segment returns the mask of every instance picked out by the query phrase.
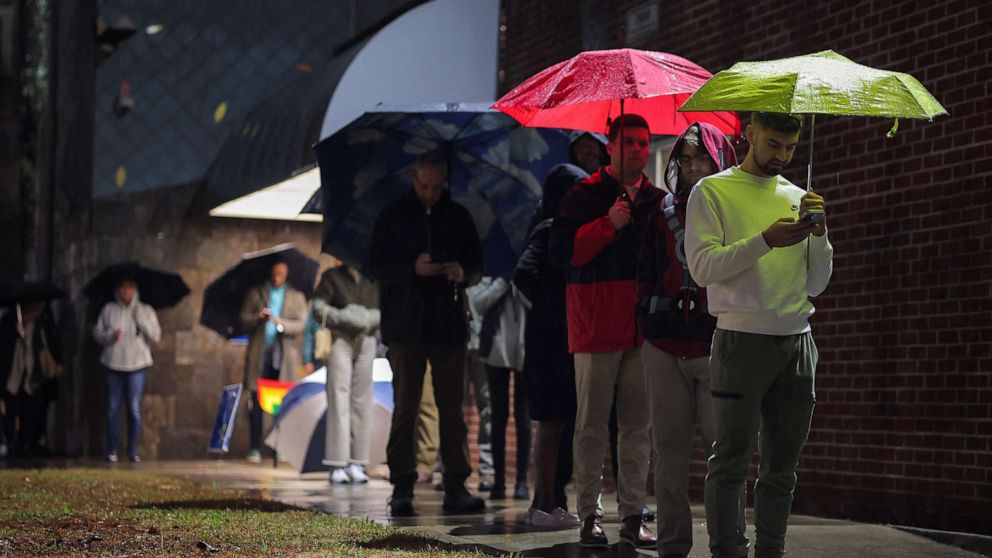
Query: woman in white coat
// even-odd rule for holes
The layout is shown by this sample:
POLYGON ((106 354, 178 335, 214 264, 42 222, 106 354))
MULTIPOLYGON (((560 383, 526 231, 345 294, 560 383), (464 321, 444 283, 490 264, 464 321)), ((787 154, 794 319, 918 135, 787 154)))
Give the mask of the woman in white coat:
POLYGON ((160 342, 161 330, 155 310, 149 305, 140 302, 136 282, 126 277, 117 284, 115 300, 103 306, 93 330, 93 337, 103 348, 100 360, 106 372, 108 395, 108 406, 105 459, 110 462, 118 461, 118 448, 119 416, 122 403, 126 403, 128 432, 127 447, 128 456, 131 462, 141 461, 137 451, 140 438, 141 422, 140 404, 147 370, 153 364, 150 345, 160 342))

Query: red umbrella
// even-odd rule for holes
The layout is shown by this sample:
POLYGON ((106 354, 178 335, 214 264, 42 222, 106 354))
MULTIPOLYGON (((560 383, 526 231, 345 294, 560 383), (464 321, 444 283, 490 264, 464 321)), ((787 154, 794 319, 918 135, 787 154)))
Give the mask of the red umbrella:
POLYGON ((680 113, 677 109, 713 75, 689 60, 672 54, 631 49, 617 49, 585 52, 548 68, 533 76, 502 97, 493 106, 528 127, 562 128, 606 133, 611 119, 626 112, 641 115, 647 120, 652 134, 679 135, 693 122, 711 123, 728 135, 738 135, 741 130, 740 121, 734 112, 702 112, 680 113))

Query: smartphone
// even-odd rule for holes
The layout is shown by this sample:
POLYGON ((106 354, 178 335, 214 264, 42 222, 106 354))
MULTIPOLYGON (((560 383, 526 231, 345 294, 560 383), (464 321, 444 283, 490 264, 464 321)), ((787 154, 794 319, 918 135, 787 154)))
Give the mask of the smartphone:
POLYGON ((822 225, 825 221, 825 212, 808 212, 800 216, 800 221, 813 224, 822 225))

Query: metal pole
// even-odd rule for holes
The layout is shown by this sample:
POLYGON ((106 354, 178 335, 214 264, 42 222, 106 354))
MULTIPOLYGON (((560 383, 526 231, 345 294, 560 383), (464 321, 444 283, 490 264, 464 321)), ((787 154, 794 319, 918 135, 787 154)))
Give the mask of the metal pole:
POLYGON ((807 192, 812 191, 812 179, 813 165, 814 149, 815 127, 815 114, 811 114, 810 137, 809 158, 808 167, 807 185, 806 188, 807 192))

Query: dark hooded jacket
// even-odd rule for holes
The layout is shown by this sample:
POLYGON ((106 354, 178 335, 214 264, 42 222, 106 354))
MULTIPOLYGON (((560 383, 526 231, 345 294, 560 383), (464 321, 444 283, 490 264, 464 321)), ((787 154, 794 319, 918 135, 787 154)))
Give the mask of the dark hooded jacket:
POLYGON ((381 317, 380 331, 384 343, 411 343, 452 347, 465 346, 468 338, 465 287, 480 280, 483 267, 481 244, 473 220, 467 209, 451 199, 447 191, 429 213, 413 191, 409 195, 383 209, 376 220, 370 245, 369 274, 379 285, 381 317), (421 253, 429 253, 435 262, 459 261, 465 273, 465 283, 453 284, 444 277, 420 277, 415 274, 415 261, 421 253))
MULTIPOLYGON (((649 215, 640 249, 637 280, 637 319, 640 330, 646 340, 654 346, 679 358, 697 358, 709 355, 716 319, 708 313, 706 291, 692 280, 686 265, 682 235, 685 229, 686 207, 691 187, 679 186, 679 169, 675 159, 681 152, 684 134, 675 141, 666 169, 665 182, 672 198, 666 202, 667 194, 662 196, 649 215), (672 202, 667 217, 664 210, 672 202)), ((698 127, 701 143, 712 159, 718 172, 737 164, 736 154, 730 141, 714 126, 702 122, 689 127, 698 127)))
POLYGON ((587 135, 604 145, 606 137, 586 132, 574 132, 571 137, 570 150, 570 162, 553 167, 544 181, 541 201, 532 221, 525 250, 520 259, 514 275, 514 283, 531 303, 525 327, 525 346, 524 373, 550 375, 555 370, 573 371, 573 365, 568 346, 565 295, 566 287, 565 270, 551 262, 549 241, 554 219, 563 198, 579 182, 590 176, 580 165, 575 150, 576 141, 587 135))
POLYGON ((635 318, 636 272, 639 247, 648 213, 659 203, 660 191, 644 176, 638 195, 631 204, 632 223, 617 232, 607 214, 621 192, 621 184, 602 167, 594 174, 575 185, 562 200, 550 233, 549 246, 552 263, 565 269, 569 352, 610 352, 637 348, 644 341, 637 330, 635 318))

